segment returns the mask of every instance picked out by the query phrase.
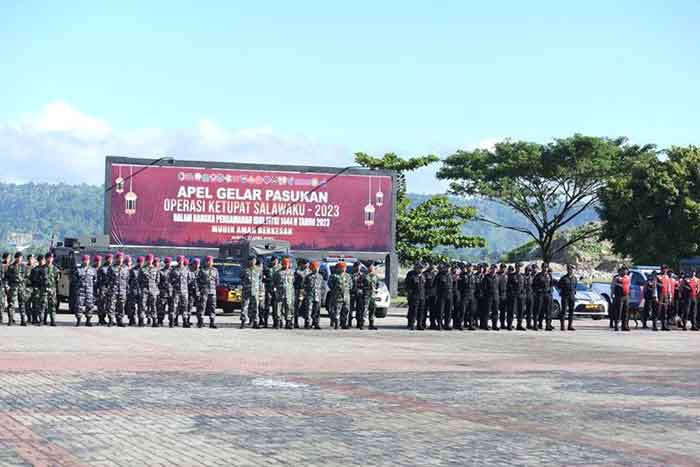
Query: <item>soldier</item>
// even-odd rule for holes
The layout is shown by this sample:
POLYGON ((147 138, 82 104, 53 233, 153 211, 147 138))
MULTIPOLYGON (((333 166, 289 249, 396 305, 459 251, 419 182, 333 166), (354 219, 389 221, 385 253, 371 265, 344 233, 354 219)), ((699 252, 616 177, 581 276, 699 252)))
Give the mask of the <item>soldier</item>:
POLYGON ((522 265, 517 263, 512 272, 508 275, 507 288, 508 306, 509 310, 507 316, 507 329, 512 331, 513 318, 515 317, 517 323, 515 328, 519 331, 527 331, 523 324, 523 317, 526 304, 525 276, 520 272, 522 265))
POLYGON ((260 323, 263 328, 267 328, 270 314, 273 316, 273 326, 274 324, 274 317, 277 316, 277 309, 276 296, 274 288, 273 277, 276 272, 280 269, 279 260, 278 258, 273 256, 270 260, 270 264, 263 268, 263 281, 265 289, 263 311, 261 315, 260 323))
POLYGON ((367 273, 364 274, 363 289, 364 305, 362 308, 362 316, 358 318, 358 328, 363 330, 364 322, 364 314, 366 309, 369 325, 369 330, 378 330, 375 325, 376 303, 376 297, 379 286, 379 279, 375 272, 375 268, 373 262, 368 265, 367 273))
POLYGON ((294 274, 294 328, 299 328, 299 317, 303 315, 305 310, 304 299, 304 281, 309 272, 307 265, 307 261, 303 259, 299 259, 297 263, 297 268, 294 274))
MULTIPOLYGON (((657 292, 659 300, 659 315, 662 326, 662 331, 671 331, 668 327, 668 321, 672 312, 671 306, 673 285, 671 277, 668 276, 667 271, 667 266, 663 265, 661 269, 661 274, 657 276, 657 292)), ((615 310, 610 310, 611 320, 615 310)))
POLYGON ((481 314, 480 325, 480 329, 485 330, 489 330, 488 324, 489 318, 492 323, 491 329, 495 331, 499 331, 498 322, 499 299, 498 280, 496 273, 496 265, 492 264, 489 268, 487 273, 483 277, 481 283, 481 291, 484 303, 481 314))
MULTIPOLYGON (((51 326, 55 326, 55 319, 57 307, 57 303, 58 283, 60 275, 60 270, 54 264, 54 256, 50 253, 45 254, 45 263, 41 270, 39 285, 39 296, 40 294, 37 322, 38 325, 42 320, 45 322, 48 316, 51 326)), ((94 280, 92 285, 94 289, 94 280)))
POLYGON ((247 320, 255 329, 259 328, 258 321, 258 299, 261 287, 262 278, 261 273, 256 264, 256 257, 251 255, 248 259, 248 263, 241 276, 242 288, 242 301, 241 320, 240 329, 245 328, 247 320))
POLYGON ((216 267, 214 267, 214 258, 208 255, 206 259, 205 267, 198 272, 196 280, 198 286, 200 299, 197 311, 197 324, 198 328, 203 328, 203 314, 209 316, 209 327, 213 329, 217 328, 215 323, 216 311, 216 291, 219 284, 219 273, 216 267))
POLYGON ((696 321, 698 285, 698 280, 696 276, 695 271, 691 271, 687 276, 683 277, 680 284, 681 302, 681 327, 683 331, 687 330, 687 321, 689 320, 692 326, 692 330, 697 330, 696 321))
MULTIPOLYGON (((188 268, 189 272, 188 293, 189 298, 188 302, 187 327, 191 327, 190 319, 193 312, 196 314, 201 297, 196 278, 201 270, 201 262, 200 258, 194 258, 191 263, 190 267, 188 268)), ((187 260, 185 260, 185 265, 187 265, 187 260)))
MULTIPOLYGON (((329 280, 330 298, 329 302, 330 306, 328 311, 329 315, 331 328, 338 329, 339 323, 343 329, 349 329, 348 318, 350 303, 350 295, 352 287, 352 279, 346 271, 347 267, 346 263, 341 261, 336 264, 335 271, 331 276, 329 280)), ((357 317, 358 329, 362 321, 363 310, 358 309, 357 317)), ((357 305, 363 308, 364 303, 357 305)))
POLYGON ((116 317, 116 323, 118 327, 126 327, 123 320, 127 303, 129 281, 130 275, 130 271, 124 260, 124 254, 120 252, 116 256, 116 261, 110 268, 108 272, 107 279, 109 302, 108 315, 107 313, 108 326, 112 326, 116 317))
POLYGON ((613 297, 614 319, 614 330, 619 332, 619 325, 621 320, 621 325, 622 331, 630 331, 628 324, 628 311, 630 287, 631 286, 630 279, 627 268, 624 266, 619 270, 618 274, 613 283, 613 297))
POLYGON ((80 325, 82 315, 84 315, 86 320, 86 327, 92 327, 91 314, 94 303, 94 292, 97 279, 96 270, 90 266, 90 257, 87 255, 83 255, 81 266, 72 270, 72 274, 70 292, 70 308, 76 318, 76 327, 80 325))
POLYGON ((350 302, 348 320, 348 326, 352 327, 353 315, 357 320, 361 309, 365 302, 363 294, 364 290, 363 286, 364 274, 362 263, 358 262, 353 266, 353 270, 351 276, 351 284, 352 284, 350 296, 350 302))
POLYGON ((38 325, 40 324, 41 310, 41 276, 45 263, 45 259, 43 255, 38 255, 35 260, 31 254, 28 258, 29 264, 28 263, 29 270, 27 282, 28 285, 26 294, 29 298, 27 310, 26 311, 28 322, 32 324, 38 325))
POLYGON ((159 277, 159 271, 157 267, 154 263, 155 259, 153 254, 148 254, 145 260, 145 264, 140 267, 140 272, 138 276, 139 286, 139 293, 141 301, 139 305, 139 327, 144 326, 143 317, 144 313, 148 324, 153 327, 157 327, 157 321, 156 308, 159 291, 158 287, 159 277))
POLYGON ((96 297, 96 302, 98 309, 99 326, 103 326, 107 324, 106 320, 110 304, 110 299, 109 292, 110 294, 109 272, 113 264, 113 254, 107 254, 105 258, 105 263, 97 269, 97 287, 98 293, 96 297))
POLYGON ((436 316, 435 320, 436 324, 435 329, 439 330, 443 329, 447 330, 451 330, 453 289, 452 276, 447 263, 440 263, 439 271, 435 278, 436 290, 437 295, 436 316))
POLYGON ((461 274, 461 269, 457 263, 454 263, 452 267, 453 298, 452 299, 452 317, 453 328, 457 330, 463 330, 463 324, 464 316, 461 301, 461 292, 459 287, 459 283, 461 274))
POLYGON ((310 268, 310 273, 305 277, 304 284, 305 303, 306 307, 304 317, 305 321, 304 328, 309 330, 313 324, 314 329, 320 330, 320 311, 322 296, 324 279, 319 270, 319 262, 313 261, 310 268))
POLYGON ((536 263, 526 267, 525 281, 524 284, 526 299, 526 329, 534 329, 536 326, 536 314, 534 298, 533 285, 534 276, 537 274, 537 267, 536 263))
POLYGON ((7 308, 7 294, 6 271, 9 264, 9 253, 5 252, 2 255, 0 266, 0 324, 2 324, 4 319, 4 314, 7 308))
POLYGON ((20 315, 21 323, 22 327, 27 325, 26 312, 26 293, 27 267, 22 261, 23 256, 21 252, 16 252, 14 262, 9 265, 6 272, 6 278, 8 290, 8 326, 15 323, 14 315, 16 310, 20 315))
POLYGON ((129 326, 133 326, 137 324, 137 317, 138 319, 138 325, 143 327, 143 318, 144 314, 141 307, 140 275, 146 259, 142 256, 137 257, 136 265, 132 267, 131 258, 127 256, 126 261, 127 266, 130 267, 128 284, 127 307, 127 314, 129 321, 129 326))
POLYGON ((295 281, 296 273, 291 270, 289 258, 283 258, 281 264, 281 268, 274 273, 273 278, 273 282, 276 295, 276 301, 278 308, 274 329, 279 329, 284 321, 285 329, 293 329, 294 325, 292 319, 294 314, 296 294, 295 281))
POLYGON ((182 256, 178 256, 177 261, 177 266, 170 271, 169 279, 173 290, 171 302, 171 307, 175 315, 173 320, 169 320, 169 328, 177 325, 179 317, 182 316, 183 322, 183 328, 187 328, 189 319, 189 293, 190 271, 186 263, 186 259, 182 256))
POLYGON ((416 324, 419 330, 424 330, 425 296, 425 278, 422 272, 423 266, 420 262, 416 262, 413 269, 406 274, 405 283, 408 301, 408 313, 407 317, 408 323, 409 330, 416 330, 416 324))
MULTIPOLYGON (((430 329, 436 329, 437 327, 436 315, 437 291, 435 279, 436 274, 433 266, 430 261, 426 261, 426 266, 423 274, 425 279, 426 301, 426 321, 428 316, 430 320, 430 329)), ((422 323, 422 327, 426 328, 426 323, 422 323)))
POLYGON ((507 264, 501 264, 496 276, 497 276, 498 289, 499 295, 499 313, 500 329, 507 329, 506 320, 506 316, 508 307, 507 286, 507 264))
POLYGON ((171 328, 174 321, 174 317, 175 311, 173 307, 173 287, 170 279, 170 275, 172 271, 172 260, 169 256, 164 259, 164 267, 159 272, 159 294, 158 301, 159 305, 158 310, 158 326, 161 327, 167 314, 170 326, 171 328))
POLYGON ((543 320, 546 322, 546 331, 551 331, 554 329, 551 325, 551 314, 553 286, 553 281, 548 263, 542 263, 542 269, 533 279, 533 286, 536 315, 534 330, 542 329, 543 320))
MULTIPOLYGON (((98 255, 94 255, 92 259, 93 261, 92 266, 95 272, 95 277, 93 295, 93 311, 98 310, 99 313, 100 301, 100 286, 98 278, 99 276, 99 271, 102 266, 102 256, 98 255)), ((62 270, 60 274, 63 274, 62 270)), ((71 275, 72 278, 72 272, 71 275)))
POLYGON ((567 274, 561 277, 558 283, 559 291, 560 289, 561 304, 560 325, 561 332, 565 330, 565 320, 568 316, 568 331, 575 331, 573 325, 577 280, 575 273, 575 269, 573 265, 569 264, 567 267, 567 274))
POLYGON ((478 307, 477 305, 476 292, 478 288, 478 277, 474 272, 471 263, 467 263, 464 267, 458 284, 458 288, 460 292, 461 314, 463 319, 461 328, 473 331, 476 327, 476 316, 478 307))
MULTIPOLYGON (((486 298, 484 294, 484 290, 482 287, 482 282, 487 273, 488 269, 487 265, 484 263, 480 263, 476 269, 476 279, 477 285, 475 294, 477 305, 477 312, 474 318, 474 327, 477 328, 482 329, 481 321, 484 314, 488 314, 485 310, 486 306, 486 298)), ((486 323, 486 328, 488 328, 488 323, 486 323)))
POLYGON ((644 285, 643 289, 644 305, 641 316, 643 328, 647 330, 647 320, 652 319, 652 327, 653 331, 658 331, 657 322, 659 314, 657 280, 657 272, 653 271, 651 275, 647 279, 644 285))

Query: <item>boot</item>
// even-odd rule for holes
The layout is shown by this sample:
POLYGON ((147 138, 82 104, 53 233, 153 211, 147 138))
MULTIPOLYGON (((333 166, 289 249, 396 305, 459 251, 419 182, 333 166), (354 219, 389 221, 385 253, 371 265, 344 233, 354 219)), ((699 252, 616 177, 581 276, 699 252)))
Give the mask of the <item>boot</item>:
POLYGON ((565 324, 564 320, 560 320, 560 329, 561 331, 565 331, 565 324))
POLYGON ((371 330, 378 330, 378 329, 375 325, 373 320, 370 320, 368 329, 371 330))
POLYGON ((209 328, 212 329, 218 329, 218 327, 215 323, 213 319, 211 319, 209 324, 209 328))
POLYGON ((144 327, 144 321, 142 317, 139 317, 138 320, 138 327, 144 327))
POLYGON ((121 317, 117 317, 116 320, 118 328, 119 327, 125 327, 125 323, 124 323, 122 318, 121 317))
POLYGON ((198 328, 202 328, 204 324, 203 325, 203 320, 202 318, 198 316, 197 319, 197 326, 198 328))
POLYGON ((50 321, 50 325, 51 327, 55 327, 56 326, 55 319, 53 316, 51 316, 50 321))
POLYGON ((322 329, 318 323, 317 323, 315 324, 314 324, 313 328, 316 330, 320 330, 322 329))
POLYGON ((112 327, 113 325, 113 320, 112 316, 109 316, 108 321, 107 323, 108 327, 112 327))
POLYGON ((298 329, 300 328, 298 319, 297 317, 294 321, 293 326, 294 329, 298 329))
POLYGON ((21 315, 21 319, 20 324, 22 326, 27 326, 27 323, 25 315, 21 315))
POLYGON ((303 328, 307 330, 310 329, 311 329, 311 325, 307 320, 304 324, 303 328))
POLYGON ((292 321, 287 321, 285 327, 285 329, 292 330, 290 329, 294 329, 294 323, 290 322, 292 321))
POLYGON ((360 330, 364 330, 364 320, 358 320, 358 323, 357 328, 360 330))
POLYGON ((548 320, 546 324, 546 326, 545 330, 548 331, 553 331, 554 329, 552 325, 551 326, 551 321, 548 320))
POLYGON ((86 327, 92 327, 91 319, 92 318, 88 316, 86 319, 86 327))
POLYGON ((81 323, 81 318, 80 316, 76 316, 76 322, 75 327, 79 327, 81 323))
POLYGON ((190 328, 191 326, 191 324, 189 318, 190 317, 186 318, 183 317, 183 328, 190 328))
POLYGON ((568 328, 567 326, 568 331, 573 331, 577 330, 573 327, 573 320, 569 320, 568 323, 568 328))
POLYGON ((156 328, 160 326, 159 321, 160 320, 154 319, 153 318, 151 326, 152 328, 156 328))
POLYGON ((260 328, 258 322, 256 322, 258 321, 254 322, 252 327, 254 328, 252 329, 258 329, 260 328))
POLYGON ((244 329, 246 325, 245 321, 242 320, 239 327, 240 329, 244 329))

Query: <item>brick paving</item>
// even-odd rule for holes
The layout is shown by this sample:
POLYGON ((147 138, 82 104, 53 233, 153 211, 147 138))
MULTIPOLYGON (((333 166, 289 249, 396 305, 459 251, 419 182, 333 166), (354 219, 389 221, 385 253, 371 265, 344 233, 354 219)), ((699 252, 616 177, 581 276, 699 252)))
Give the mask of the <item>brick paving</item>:
POLYGON ((238 330, 232 317, 219 319, 223 329, 73 328, 70 316, 62 315, 59 328, 0 326, 0 466, 137 466, 198 466, 350 465, 369 466, 602 465, 700 465, 700 332, 653 332, 611 333, 603 322, 577 321, 578 332, 407 332, 399 316, 380 320, 381 331, 310 331, 238 330))

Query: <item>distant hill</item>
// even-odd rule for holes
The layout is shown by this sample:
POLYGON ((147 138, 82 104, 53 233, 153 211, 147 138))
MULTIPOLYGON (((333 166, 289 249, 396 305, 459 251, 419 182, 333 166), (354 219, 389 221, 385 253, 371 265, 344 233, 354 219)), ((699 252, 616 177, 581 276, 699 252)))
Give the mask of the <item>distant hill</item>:
MULTIPOLYGON (((8 233, 33 233, 35 248, 45 249, 52 235, 59 239, 69 236, 88 235, 101 232, 103 227, 103 190, 102 186, 38 183, 20 184, 0 183, 0 247, 7 248, 8 233)), ((528 241, 528 237, 520 233, 498 228, 483 222, 473 221, 464 226, 464 233, 483 237, 488 241, 485 249, 449 251, 451 256, 467 259, 495 259, 528 241)), ((525 220, 515 212, 496 203, 482 200, 451 197, 452 201, 461 205, 468 205, 477 208, 479 215, 503 223, 513 223, 519 226, 526 226, 525 220)), ((572 226, 583 224, 597 219, 596 211, 590 210, 580 215, 572 226)), ((427 199, 429 195, 409 194, 412 203, 417 204, 427 199)))

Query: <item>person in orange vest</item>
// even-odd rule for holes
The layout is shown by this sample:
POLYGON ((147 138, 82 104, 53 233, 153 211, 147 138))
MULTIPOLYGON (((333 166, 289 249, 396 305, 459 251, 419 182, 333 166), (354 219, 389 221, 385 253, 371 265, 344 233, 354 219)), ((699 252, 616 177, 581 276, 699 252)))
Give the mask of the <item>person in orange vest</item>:
POLYGON ((661 269, 661 273, 657 277, 657 287, 659 304, 658 306, 660 319, 663 331, 668 331, 670 330, 667 325, 668 321, 668 316, 671 311, 672 303, 673 285, 671 277, 669 277, 667 273, 668 267, 664 264, 661 269))
POLYGON ((628 324, 628 314, 629 298, 631 282, 627 267, 623 266, 619 271, 618 275, 615 279, 613 283, 614 325, 614 331, 620 331, 620 321, 622 331, 630 331, 628 324))

